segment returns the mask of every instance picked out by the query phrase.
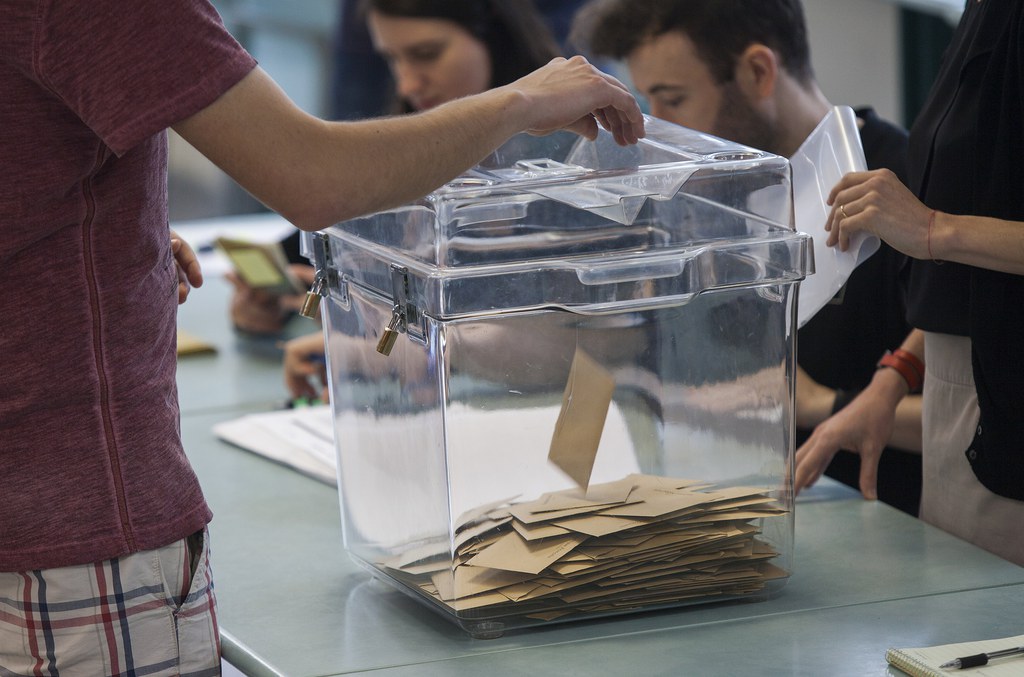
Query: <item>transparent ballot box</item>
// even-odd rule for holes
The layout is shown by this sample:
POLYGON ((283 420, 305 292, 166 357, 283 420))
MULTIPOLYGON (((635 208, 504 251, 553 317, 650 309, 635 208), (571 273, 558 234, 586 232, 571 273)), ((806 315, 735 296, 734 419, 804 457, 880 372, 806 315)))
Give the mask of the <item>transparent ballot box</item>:
POLYGON ((792 228, 792 193, 788 160, 649 118, 648 136, 635 146, 619 148, 605 131, 593 142, 568 134, 514 138, 473 169, 416 203, 341 223, 307 239, 321 288, 345 547, 357 562, 480 637, 535 624, 704 602, 766 598, 782 587, 791 569, 793 526, 791 467, 797 283, 812 271, 810 239, 792 228))

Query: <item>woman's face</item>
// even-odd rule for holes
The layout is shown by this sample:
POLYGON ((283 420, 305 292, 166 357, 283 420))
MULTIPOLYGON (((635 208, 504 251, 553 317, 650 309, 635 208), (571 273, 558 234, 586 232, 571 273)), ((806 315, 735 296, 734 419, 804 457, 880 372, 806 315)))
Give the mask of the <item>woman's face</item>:
POLYGON ((492 68, 490 56, 485 45, 456 23, 445 19, 397 17, 371 11, 368 17, 368 25, 375 48, 388 62, 395 80, 398 95, 417 110, 424 110, 457 98, 482 92, 490 87, 492 68))

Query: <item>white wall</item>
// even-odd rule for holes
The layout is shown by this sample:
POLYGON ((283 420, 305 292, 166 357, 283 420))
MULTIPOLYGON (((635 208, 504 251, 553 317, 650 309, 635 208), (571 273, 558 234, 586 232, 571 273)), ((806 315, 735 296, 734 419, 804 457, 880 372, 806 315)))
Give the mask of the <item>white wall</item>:
POLYGON ((899 17, 900 7, 934 13, 955 26, 966 0, 803 0, 808 27, 813 63, 817 77, 826 95, 833 103, 855 106, 871 105, 885 118, 904 125, 909 124, 902 117, 901 39, 899 17))
POLYGON ((883 118, 902 123, 902 105, 900 69, 899 8, 888 0, 804 0, 812 59, 818 81, 827 97, 836 105, 873 106, 883 118))
MULTIPOLYGON (((213 0, 227 27, 246 47, 296 104, 308 112, 322 116, 326 115, 331 58, 329 44, 337 22, 338 0, 213 0)), ((211 217, 234 213, 258 211, 262 207, 227 176, 178 136, 172 133, 169 140, 170 156, 169 174, 170 216, 172 221, 211 217)))

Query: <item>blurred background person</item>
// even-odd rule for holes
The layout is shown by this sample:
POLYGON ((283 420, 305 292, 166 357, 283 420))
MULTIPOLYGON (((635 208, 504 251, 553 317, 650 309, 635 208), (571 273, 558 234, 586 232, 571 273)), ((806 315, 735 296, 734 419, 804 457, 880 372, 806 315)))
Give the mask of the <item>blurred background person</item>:
MULTIPOLYGON (((820 90, 812 70, 805 18, 800 0, 594 0, 578 13, 571 39, 585 54, 624 60, 636 90, 648 101, 652 115, 685 126, 790 158, 833 107, 820 90)), ((899 273, 906 257, 884 243, 878 252, 855 270, 837 296, 799 331, 796 400, 797 446, 807 438, 814 427, 847 403, 870 382, 880 358, 890 349, 898 349, 909 330, 899 273)), ((916 516, 921 490, 920 396, 902 401, 896 428, 878 471, 878 498, 916 516)), ((870 107, 855 110, 868 168, 890 168, 897 176, 906 177, 907 132, 879 117, 870 107)), ((843 451, 835 456, 826 473, 854 488, 860 487, 861 464, 857 455, 843 451)))
MULTIPOLYGON (((358 22, 374 50, 375 58, 388 67, 390 77, 383 81, 393 85, 389 105, 391 112, 413 112, 510 82, 559 56, 560 50, 544 19, 530 0, 364 0, 358 3, 346 3, 343 21, 358 22)), ((289 341, 285 349, 284 366, 286 386, 293 397, 326 398, 326 376, 323 364, 324 339, 319 332, 289 341)), ((292 312, 301 305, 301 297, 270 296, 239 287, 232 303, 232 315, 237 327, 263 333, 280 331, 292 312)), ((284 242, 290 261, 303 261, 299 253, 298 232, 284 242)), ((579 0, 545 3, 550 8, 561 7, 563 31, 568 32, 567 5, 580 5, 579 0)), ((313 268, 306 263, 295 263, 292 271, 311 281, 313 268)), ((359 31, 345 31, 343 36, 359 41, 359 31)))
MULTIPOLYGON (((531 0, 362 0, 358 3, 346 3, 343 22, 357 21, 366 30, 378 59, 387 65, 392 77, 382 82, 393 83, 389 112, 405 113, 429 109, 442 103, 507 84, 540 67, 561 54, 557 42, 531 0)), ((255 334, 277 334, 302 305, 303 296, 273 294, 247 286, 237 275, 228 274, 235 289, 230 307, 232 321, 238 329, 255 334)), ((297 230, 282 243, 294 274, 307 285, 312 282, 313 269, 299 251, 299 234, 297 230)), ((551 9, 560 8, 563 16, 567 2, 546 3, 551 9)), ((359 39, 358 35, 346 32, 342 39, 359 39)), ((365 73, 354 80, 368 86, 365 73)))
MULTIPOLYGON (((355 119, 377 116, 388 110, 388 103, 393 100, 394 84, 386 61, 374 48, 365 19, 366 3, 359 0, 340 0, 340 18, 333 49, 334 74, 332 80, 332 114, 337 119, 355 119)), ((513 0, 503 3, 509 10, 519 13, 535 14, 541 17, 559 46, 559 51, 567 55, 571 53, 567 40, 573 15, 585 0, 513 0)), ((443 2, 386 3, 393 6, 401 4, 411 7, 440 6, 443 2)), ((475 4, 494 6, 499 3, 484 2, 475 4)), ((391 10, 392 15, 403 15, 397 10, 391 10)))
POLYGON ((561 53, 543 19, 529 0, 511 2, 496 0, 363 0, 361 6, 375 51, 384 58, 392 75, 396 102, 392 107, 393 112, 410 112, 428 109, 445 102, 508 83, 542 66, 561 53))

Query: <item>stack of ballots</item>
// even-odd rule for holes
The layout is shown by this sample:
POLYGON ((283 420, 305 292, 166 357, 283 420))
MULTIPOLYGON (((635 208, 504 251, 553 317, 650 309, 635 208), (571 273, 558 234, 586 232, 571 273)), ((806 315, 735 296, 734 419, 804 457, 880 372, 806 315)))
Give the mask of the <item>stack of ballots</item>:
POLYGON ((758 537, 758 523, 787 514, 764 490, 747 487, 718 488, 690 480, 635 474, 614 482, 545 494, 530 502, 503 501, 478 508, 460 517, 454 540, 454 555, 427 545, 381 563, 397 576, 452 611, 523 615, 546 621, 574 614, 622 610, 717 596, 725 598, 756 593, 770 580, 785 577, 787 573, 768 561, 779 554, 758 537))

